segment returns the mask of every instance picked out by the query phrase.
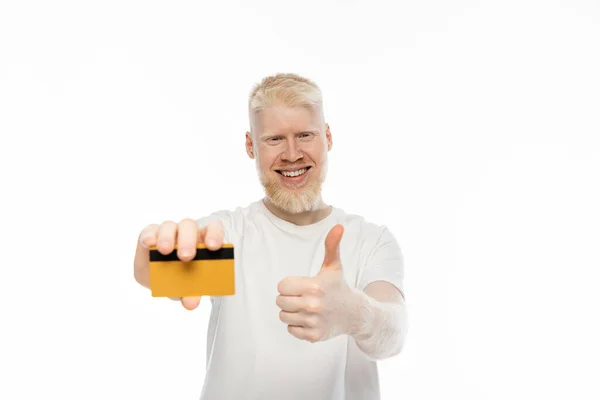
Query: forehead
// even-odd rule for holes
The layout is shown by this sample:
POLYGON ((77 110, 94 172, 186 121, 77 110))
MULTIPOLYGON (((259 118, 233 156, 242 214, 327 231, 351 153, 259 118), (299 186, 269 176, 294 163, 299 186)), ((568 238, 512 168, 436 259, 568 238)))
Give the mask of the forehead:
POLYGON ((253 118, 253 129, 258 134, 279 134, 296 133, 304 131, 312 131, 321 129, 321 121, 319 113, 313 110, 302 107, 294 107, 278 106, 267 107, 257 113, 253 118))

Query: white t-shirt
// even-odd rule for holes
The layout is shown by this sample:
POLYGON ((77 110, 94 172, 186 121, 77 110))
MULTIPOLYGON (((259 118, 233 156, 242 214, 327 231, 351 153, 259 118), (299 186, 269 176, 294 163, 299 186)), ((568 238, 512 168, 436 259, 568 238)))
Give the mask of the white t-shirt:
POLYGON ((360 216, 347 214, 342 210, 334 207, 330 215, 315 224, 299 226, 278 218, 259 200, 245 207, 217 212, 196 221, 201 226, 216 218, 221 218, 225 228, 225 242, 234 244, 235 270, 235 296, 211 297, 212 310, 208 327, 206 373, 201 400, 376 400, 380 398, 377 364, 362 352, 350 336, 341 335, 326 341, 313 343, 293 337, 287 330, 287 325, 279 319, 279 309, 276 304, 277 286, 281 279, 290 276, 316 276, 324 260, 324 241, 331 228, 338 223, 344 225, 344 232, 340 245, 340 256, 345 277, 349 285, 362 290, 371 282, 382 280, 392 283, 403 293, 403 256, 396 240, 387 228, 367 222, 360 216))

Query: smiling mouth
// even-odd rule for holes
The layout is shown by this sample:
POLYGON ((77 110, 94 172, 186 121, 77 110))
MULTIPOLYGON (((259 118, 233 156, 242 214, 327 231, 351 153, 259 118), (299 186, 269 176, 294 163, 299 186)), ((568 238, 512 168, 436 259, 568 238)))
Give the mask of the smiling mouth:
POLYGON ((305 173, 309 171, 311 167, 310 166, 291 170, 275 170, 276 172, 285 177, 295 177, 304 175, 305 173))

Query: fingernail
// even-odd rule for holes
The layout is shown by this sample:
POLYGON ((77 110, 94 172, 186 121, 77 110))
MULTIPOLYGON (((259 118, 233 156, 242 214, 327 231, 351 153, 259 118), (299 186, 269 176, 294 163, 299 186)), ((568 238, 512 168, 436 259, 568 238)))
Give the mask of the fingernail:
POLYGON ((192 254, 192 250, 188 248, 184 248, 186 249, 181 249, 180 253, 182 257, 190 257, 192 254))
POLYGON ((206 243, 204 243, 208 246, 213 247, 216 245, 216 241, 214 239, 210 238, 208 239, 206 239, 206 243))
POLYGON ((140 239, 140 243, 143 247, 148 248, 149 245, 147 243, 151 237, 152 236, 145 236, 140 239))

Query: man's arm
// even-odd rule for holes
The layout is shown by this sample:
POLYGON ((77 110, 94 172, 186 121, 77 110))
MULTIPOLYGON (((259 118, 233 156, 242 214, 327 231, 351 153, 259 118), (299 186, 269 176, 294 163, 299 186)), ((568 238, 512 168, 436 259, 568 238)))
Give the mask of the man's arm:
POLYGON ((355 340, 358 347, 370 358, 374 361, 392 357, 400 353, 403 347, 408 327, 408 322, 404 295, 395 285, 384 281, 376 281, 369 284, 363 292, 355 290, 356 307, 352 307, 357 315, 351 319, 357 322, 351 330, 350 334, 355 340))

